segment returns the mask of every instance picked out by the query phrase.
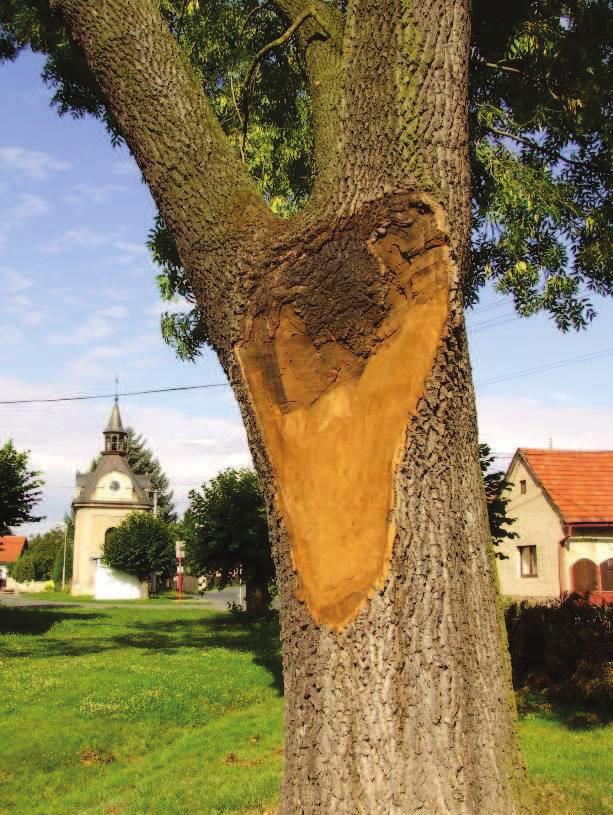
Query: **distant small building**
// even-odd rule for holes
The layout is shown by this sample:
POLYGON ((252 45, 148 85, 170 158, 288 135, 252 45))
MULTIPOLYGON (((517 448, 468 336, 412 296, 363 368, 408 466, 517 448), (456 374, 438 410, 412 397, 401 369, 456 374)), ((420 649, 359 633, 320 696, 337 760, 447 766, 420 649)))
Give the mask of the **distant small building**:
POLYGON ((500 589, 503 595, 525 598, 555 598, 566 592, 592 592, 595 600, 613 601, 613 451, 579 451, 519 448, 512 459, 506 477, 513 485, 509 494, 508 516, 517 519, 511 528, 519 537, 504 541, 497 549, 509 558, 497 561, 500 589))
POLYGON ((22 553, 27 550, 28 546, 27 538, 23 536, 16 536, 8 535, 6 536, 0 536, 0 590, 7 588, 8 571, 9 567, 18 560, 22 553))
MULTIPOLYGON (((128 514, 135 511, 142 512, 152 511, 150 476, 134 474, 127 461, 127 433, 122 424, 117 398, 104 434, 104 447, 100 461, 92 473, 77 473, 74 502, 75 522, 72 586, 72 594, 93 594, 102 580, 97 577, 98 563, 106 536, 121 523, 128 514)), ((110 585, 110 578, 104 577, 102 585, 110 585)), ((118 590, 115 579, 113 591, 115 597, 118 590)), ((129 585, 131 579, 125 584, 128 591, 132 590, 129 585)))

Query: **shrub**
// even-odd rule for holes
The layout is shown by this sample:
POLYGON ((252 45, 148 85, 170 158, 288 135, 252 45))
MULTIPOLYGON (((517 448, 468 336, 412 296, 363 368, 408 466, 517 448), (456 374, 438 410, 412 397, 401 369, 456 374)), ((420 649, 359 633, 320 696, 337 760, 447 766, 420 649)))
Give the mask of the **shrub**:
POLYGON ((134 576, 143 581, 154 575, 162 579, 168 579, 176 570, 176 560, 174 539, 167 522, 148 513, 130 513, 119 526, 105 540, 102 559, 105 564, 134 576))
POLYGON ((10 571, 11 575, 17 583, 26 583, 35 580, 35 570, 33 558, 30 554, 26 552, 11 566, 10 571))
POLYGON ((570 715, 567 720, 568 727, 572 729, 586 729, 600 725, 602 723, 599 717, 594 712, 587 712, 579 711, 570 715))
POLYGON ((593 605, 586 596, 571 594, 554 601, 531 605, 526 602, 509 604, 505 612, 505 616, 515 689, 545 693, 550 699, 569 704, 596 704, 613 711, 613 645, 611 638, 613 611, 611 607, 593 605))

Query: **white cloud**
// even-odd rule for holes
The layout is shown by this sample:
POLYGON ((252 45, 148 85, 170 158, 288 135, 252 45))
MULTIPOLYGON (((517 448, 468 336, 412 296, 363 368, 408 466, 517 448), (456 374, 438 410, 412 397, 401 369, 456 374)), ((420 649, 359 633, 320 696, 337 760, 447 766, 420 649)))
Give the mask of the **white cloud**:
POLYGON ((20 195, 17 205, 13 207, 10 214, 17 220, 22 220, 33 217, 36 217, 48 214, 50 210, 49 204, 44 199, 39 196, 27 193, 20 195))
POLYGON ((23 337, 23 331, 15 326, 0 324, 0 345, 5 347, 20 342, 23 337))
MULTIPOLYGON (((43 489, 44 501, 40 511, 48 518, 35 527, 24 528, 27 534, 53 527, 68 509, 73 495, 75 471, 86 469, 102 445, 102 430, 108 418, 112 404, 110 400, 33 405, 0 406, 0 423, 7 435, 13 438, 18 449, 30 449, 33 467, 43 471, 46 483, 43 489)), ((241 421, 235 418, 195 416, 177 407, 155 407, 156 396, 151 396, 152 403, 139 404, 125 400, 120 404, 124 423, 132 426, 147 439, 169 477, 176 501, 181 511, 185 509, 188 490, 198 487, 221 470, 230 466, 250 466, 250 458, 241 421)), ((75 394, 74 387, 63 383, 33 385, 15 378, 0 377, 0 391, 8 398, 54 397, 59 393, 75 394)))
POLYGON ((501 454, 501 465, 506 466, 517 447, 528 447, 547 448, 551 439, 554 449, 613 449, 613 409, 606 407, 593 407, 557 401, 544 402, 540 400, 522 397, 487 395, 478 395, 479 438, 491 446, 494 452, 501 454))
POLYGON ((101 310, 97 313, 101 316, 106 317, 113 319, 120 319, 126 317, 128 312, 124 306, 114 305, 101 310))
POLYGON ((90 249, 111 244, 112 240, 110 235, 87 228, 67 229, 62 235, 46 243, 42 247, 42 252, 49 254, 55 254, 67 251, 73 249, 90 249))
POLYGON ((112 174, 118 176, 140 175, 140 171, 136 163, 133 159, 128 159, 115 163, 112 168, 112 174))
POLYGON ((118 193, 126 191, 126 187, 121 185, 112 183, 99 185, 81 183, 71 186, 66 193, 62 196, 65 201, 71 205, 80 206, 87 204, 95 204, 97 205, 105 203, 118 193))
POLYGON ((0 267, 0 289, 6 293, 12 293, 19 292, 32 287, 33 283, 32 279, 20 273, 5 267, 0 267))
POLYGON ((71 166, 67 161, 57 159, 46 152, 6 146, 8 147, 0 147, 0 170, 5 172, 36 179, 45 179, 50 173, 67 170, 71 166))
POLYGON ((92 341, 106 338, 111 336, 115 330, 113 321, 127 316, 127 310, 124 306, 115 305, 98 310, 82 323, 76 326, 70 332, 55 332, 47 337, 48 342, 55 345, 65 345, 84 344, 92 341))
POLYGON ((179 313, 189 311, 194 307, 193 304, 182 298, 170 301, 166 301, 160 300, 153 304, 144 308, 144 313, 148 315, 159 316, 164 312, 175 313, 179 313))
POLYGON ((44 318, 43 312, 34 310, 35 311, 28 311, 23 314, 20 319, 27 325, 32 327, 41 324, 44 318))
POLYGON ((135 254, 148 254, 148 250, 145 244, 142 244, 120 240, 118 240, 113 243, 114 248, 132 255, 135 254))
POLYGON ((116 250, 124 254, 109 259, 114 266, 118 263, 132 263, 141 256, 149 254, 145 244, 130 242, 119 239, 115 234, 101 232, 85 227, 65 230, 60 236, 42 245, 42 252, 46 254, 57 254, 77 249, 92 249, 104 246, 108 250, 116 250))

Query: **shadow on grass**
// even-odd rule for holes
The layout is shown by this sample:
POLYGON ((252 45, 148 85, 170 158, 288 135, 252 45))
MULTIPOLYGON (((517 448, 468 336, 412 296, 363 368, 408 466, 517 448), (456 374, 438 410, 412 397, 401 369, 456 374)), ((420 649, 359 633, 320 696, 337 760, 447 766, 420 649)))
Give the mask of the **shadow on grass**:
POLYGON ((266 669, 272 675, 274 689, 282 696, 283 688, 278 619, 276 615, 267 621, 257 622, 236 619, 227 614, 206 612, 206 615, 160 620, 131 619, 131 610, 122 610, 128 614, 117 617, 110 611, 68 611, 64 607, 36 607, 0 608, 0 634, 18 634, 37 635, 18 642, 16 646, 12 642, 0 643, 0 652, 4 657, 41 658, 75 656, 108 652, 117 649, 139 649, 146 656, 174 652, 184 648, 233 650, 252 654, 254 663, 266 669), (106 630, 103 636, 96 635, 97 624, 103 622, 106 630), (58 625, 69 620, 69 627, 53 629, 58 625))
POLYGON ((0 607, 0 635, 15 634, 43 635, 50 631, 57 624, 65 620, 73 620, 81 622, 100 618, 105 615, 96 612, 88 613, 79 613, 60 610, 59 606, 47 606, 40 605, 33 607, 0 607))
POLYGON ((529 718, 533 716, 557 722, 570 730, 579 731, 586 731, 598 727, 609 726, 613 721, 613 713, 602 705, 590 704, 573 704, 558 702, 548 697, 535 694, 518 693, 518 707, 520 718, 529 718))

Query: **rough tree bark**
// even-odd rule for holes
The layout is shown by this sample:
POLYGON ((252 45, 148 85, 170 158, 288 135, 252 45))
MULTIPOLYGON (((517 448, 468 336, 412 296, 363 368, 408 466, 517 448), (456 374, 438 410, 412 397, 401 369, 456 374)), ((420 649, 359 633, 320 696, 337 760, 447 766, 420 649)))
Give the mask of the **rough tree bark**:
POLYGON ((479 466, 474 403, 459 284, 466 265, 470 199, 467 136, 468 0, 350 0, 345 15, 319 0, 274 0, 290 23, 311 9, 298 31, 312 91, 316 181, 307 209, 288 222, 274 219, 226 141, 192 73, 163 24, 154 0, 54 0, 96 75, 178 247, 217 351, 241 407, 255 464, 265 486, 280 594, 286 703, 286 765, 280 812, 382 815, 420 813, 511 815, 520 811, 522 773, 504 634, 497 608, 487 516, 479 466))

